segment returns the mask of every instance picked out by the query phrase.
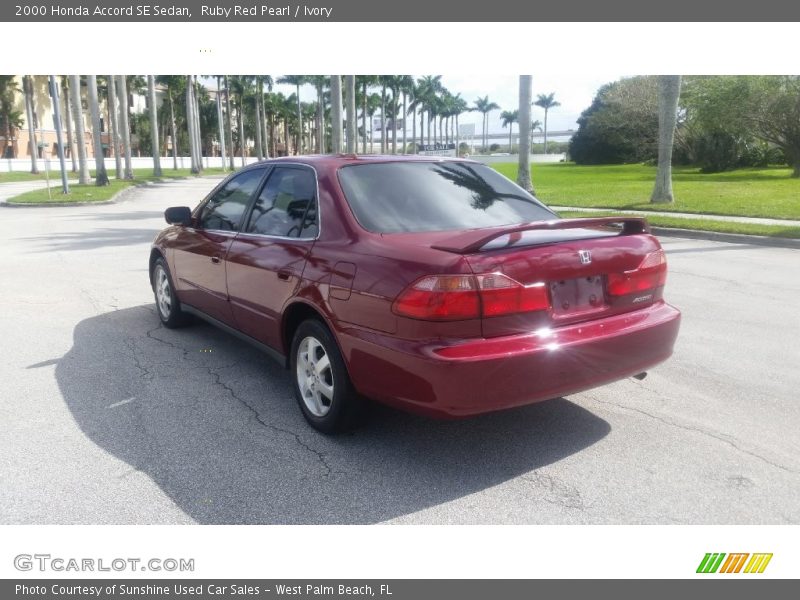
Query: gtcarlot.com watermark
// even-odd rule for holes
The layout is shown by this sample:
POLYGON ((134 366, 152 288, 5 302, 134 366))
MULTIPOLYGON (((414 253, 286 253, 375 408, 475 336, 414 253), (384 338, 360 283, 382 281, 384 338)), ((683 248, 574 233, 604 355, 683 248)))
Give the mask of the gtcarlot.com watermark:
POLYGON ((68 557, 53 556, 49 554, 20 554, 14 557, 14 566, 17 571, 58 572, 140 572, 146 571, 157 572, 193 572, 195 568, 195 560, 183 558, 157 558, 123 557, 109 558, 68 557))

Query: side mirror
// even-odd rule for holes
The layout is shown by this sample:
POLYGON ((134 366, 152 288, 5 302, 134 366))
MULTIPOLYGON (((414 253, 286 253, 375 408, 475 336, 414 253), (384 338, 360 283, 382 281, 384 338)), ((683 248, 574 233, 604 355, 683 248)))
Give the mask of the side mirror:
POLYGON ((190 207, 180 206, 182 207, 171 207, 165 210, 164 216, 167 223, 174 225, 190 226, 192 222, 192 216, 190 207))

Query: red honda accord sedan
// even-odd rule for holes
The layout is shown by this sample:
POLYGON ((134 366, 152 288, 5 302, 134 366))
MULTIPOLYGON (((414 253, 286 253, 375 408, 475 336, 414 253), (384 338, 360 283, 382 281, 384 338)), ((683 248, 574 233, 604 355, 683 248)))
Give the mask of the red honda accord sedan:
POLYGON ((670 357, 679 328, 680 312, 662 300, 667 270, 665 254, 642 218, 562 219, 531 195, 494 170, 478 162, 432 157, 338 155, 294 157, 263 161, 240 170, 222 181, 196 208, 174 207, 164 213, 169 226, 157 236, 151 250, 149 270, 159 316, 165 327, 178 327, 196 315, 258 346, 288 366, 299 406, 310 425, 328 434, 351 427, 366 398, 433 416, 460 417, 513 407, 573 393, 641 373, 670 357))

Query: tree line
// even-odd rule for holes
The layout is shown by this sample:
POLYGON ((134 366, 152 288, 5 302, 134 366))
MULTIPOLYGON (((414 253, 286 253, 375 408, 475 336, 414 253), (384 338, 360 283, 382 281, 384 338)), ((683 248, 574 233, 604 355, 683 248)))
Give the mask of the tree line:
MULTIPOLYGON (((792 177, 800 177, 800 76, 686 76, 681 79, 676 116, 673 160, 674 164, 695 165, 704 173, 718 172, 740 167, 757 167, 783 163, 792 168, 792 177)), ((571 159, 580 164, 601 164, 654 162, 657 156, 659 123, 659 77, 640 76, 623 79, 603 86, 578 121, 579 129, 571 141, 569 151, 571 159)))

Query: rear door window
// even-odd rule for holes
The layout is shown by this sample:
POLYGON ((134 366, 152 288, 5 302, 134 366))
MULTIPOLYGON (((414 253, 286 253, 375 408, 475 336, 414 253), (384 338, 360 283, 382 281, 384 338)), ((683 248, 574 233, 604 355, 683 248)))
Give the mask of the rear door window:
POLYGON ((471 229, 555 219, 556 215, 524 190, 493 169, 482 164, 454 161, 428 162, 412 162, 408 161, 345 166, 339 170, 339 180, 347 200, 360 224, 369 231, 384 233, 471 229))
POLYGON ((316 237, 318 229, 317 220, 316 177, 314 172, 310 169, 302 167, 276 166, 255 202, 246 227, 245 232, 250 233, 283 237, 310 238, 316 237))

